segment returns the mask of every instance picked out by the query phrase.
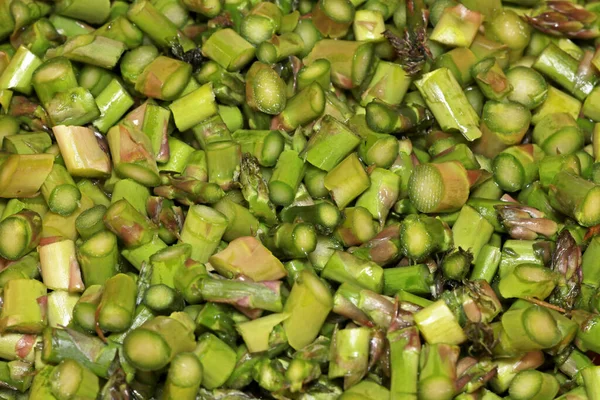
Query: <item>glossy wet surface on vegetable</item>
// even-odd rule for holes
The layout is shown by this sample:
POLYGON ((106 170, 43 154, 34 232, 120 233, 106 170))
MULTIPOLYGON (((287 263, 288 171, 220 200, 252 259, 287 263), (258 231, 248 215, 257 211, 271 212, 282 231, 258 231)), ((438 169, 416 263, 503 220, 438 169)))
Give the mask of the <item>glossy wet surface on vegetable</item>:
POLYGON ((600 3, 591 1, 497 0, 101 0, 0 0, 0 399, 65 400, 121 399, 458 400, 600 400, 600 301, 600 53, 595 50, 600 36, 600 3))

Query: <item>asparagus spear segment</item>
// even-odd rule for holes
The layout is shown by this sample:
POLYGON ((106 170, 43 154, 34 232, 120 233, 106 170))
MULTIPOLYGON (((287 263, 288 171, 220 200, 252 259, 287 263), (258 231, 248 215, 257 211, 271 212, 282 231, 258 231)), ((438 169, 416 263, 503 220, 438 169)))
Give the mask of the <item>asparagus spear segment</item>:
POLYGON ((229 346, 214 335, 207 333, 200 337, 194 352, 198 357, 203 368, 202 386, 208 389, 216 388, 225 383, 233 371, 236 363, 236 354, 229 346))
POLYGON ((433 399, 437 398, 444 399, 452 399, 454 395, 456 375, 456 364, 458 360, 459 350, 457 346, 441 343, 424 345, 421 352, 420 363, 420 368, 421 372, 419 377, 418 390, 419 397, 425 399, 433 399))
POLYGON ((0 222, 0 236, 7 238, 0 245, 0 255, 9 260, 16 260, 21 258, 36 248, 39 243, 41 238, 42 220, 39 214, 34 211, 25 209, 8 217, 0 222))
POLYGON ((319 59, 326 59, 331 63, 332 82, 339 87, 349 89, 359 86, 364 80, 367 75, 368 71, 373 59, 373 49, 372 44, 365 42, 359 42, 325 39, 317 42, 310 53, 303 60, 305 65, 309 65, 319 59))
POLYGON ((562 171, 555 175, 553 183, 549 189, 549 193, 551 205, 560 211, 576 219, 582 226, 591 226, 596 224, 598 217, 594 214, 596 191, 596 186, 591 182, 587 181, 582 178, 567 171, 562 171), (568 183, 568 191, 566 188, 568 183))
POLYGON ((14 155, 4 156, 0 168, 0 196, 4 198, 15 198, 25 196, 30 197, 36 194, 50 173, 55 159, 50 154, 37 154, 35 155, 14 155))
POLYGON ((17 51, 0 76, 0 88, 14 90, 22 93, 26 95, 30 94, 32 90, 32 79, 34 71, 42 64, 41 60, 33 53, 23 46, 19 46, 17 51))
POLYGON ((181 242, 193 245, 191 257, 200 262, 206 262, 214 252, 218 246, 219 242, 227 227, 227 218, 219 212, 206 206, 196 205, 191 208, 185 221, 181 233, 181 242))
POLYGON ((84 127, 79 127, 59 125, 52 128, 66 166, 71 176, 91 178, 103 178, 109 176, 112 168, 108 156, 101 147, 92 130, 84 127))
POLYGON ((41 332, 44 328, 47 322, 46 314, 47 300, 46 296, 47 290, 46 286, 39 281, 27 279, 15 279, 8 282, 4 287, 3 299, 4 303, 0 317, 0 327, 3 332, 13 332, 31 334, 36 334, 41 332))
POLYGON ((594 357, 599 352, 600 284, 597 185, 600 181, 599 51, 593 51, 600 33, 597 4, 533 0, 324 0, 312 1, 122 0, 0 0, 0 359, 0 399, 209 399, 269 397, 304 400, 531 399, 596 399, 600 380, 594 357))
POLYGON ((97 396, 100 389, 100 385, 99 378, 90 370, 84 366, 80 365, 77 361, 68 359, 63 361, 54 369, 50 383, 52 394, 58 399, 75 397, 84 398, 93 398, 97 396))
POLYGON ((442 128, 446 131, 456 131, 461 133, 467 140, 472 141, 481 137, 481 132, 479 129, 479 118, 472 106, 471 106, 455 78, 447 68, 441 68, 423 76, 420 80, 416 81, 415 84, 442 128))
POLYGON ((228 246, 222 251, 211 256, 209 260, 212 266, 222 275, 228 277, 234 277, 240 275, 245 275, 255 281, 262 281, 277 280, 288 275, 280 261, 271 254, 268 249, 261 244, 260 241, 253 237, 241 237, 230 242, 228 246))
POLYGON ((141 131, 134 126, 121 124, 112 127, 108 132, 107 137, 113 159, 113 163, 116 173, 125 178, 130 178, 145 186, 157 186, 161 183, 155 157, 152 153, 152 146, 147 136, 141 131))
POLYGON ((310 272, 305 270, 301 272, 293 286, 290 295, 286 301, 283 311, 290 316, 282 323, 289 343, 294 349, 299 350, 313 341, 317 336, 326 318, 333 306, 333 300, 328 288, 321 280, 310 272))
POLYGON ((63 56, 73 61, 85 63, 108 69, 112 69, 118 62, 125 49, 125 44, 116 40, 101 36, 96 36, 92 34, 83 34, 69 38, 64 45, 49 50, 47 53, 48 58, 63 56))
POLYGON ((178 354, 188 352, 194 351, 196 344, 193 337, 193 322, 187 314, 176 313, 171 316, 159 316, 151 319, 129 333, 126 337, 123 343, 123 349, 125 356, 130 363, 138 369, 143 370, 150 371, 159 369, 169 364, 178 354))
POLYGON ((69 239, 62 240, 58 238, 44 240, 50 243, 42 243, 38 248, 40 259, 42 280, 47 287, 53 290, 67 290, 71 292, 82 292, 85 288, 81 275, 80 267, 76 257, 75 243, 69 239))
POLYGON ((262 309, 275 312, 281 312, 283 308, 281 293, 281 283, 278 281, 268 281, 258 282, 234 281, 219 279, 203 279, 200 283, 200 291, 204 300, 220 303, 230 304, 251 309, 262 309))
POLYGON ((358 158, 357 153, 352 153, 342 161, 325 176, 324 181, 324 186, 329 190, 332 197, 340 209, 344 208, 354 199, 370 187, 370 181, 368 176, 358 158))
POLYGON ((551 375, 536 371, 522 371, 513 379, 510 385, 509 392, 511 398, 519 399, 526 398, 535 399, 550 398, 555 397, 559 389, 559 385, 556 379, 551 375))
POLYGON ((352 255, 342 251, 336 251, 330 258, 322 272, 323 277, 334 281, 342 283, 346 282, 353 283, 381 294, 383 288, 383 269, 373 262, 363 261, 352 255))
POLYGON ((136 292, 135 283, 132 278, 124 274, 118 274, 106 280, 100 302, 97 309, 97 323, 100 329, 113 332, 120 332, 125 330, 130 327, 135 309, 135 298, 136 292))
POLYGON ((419 211, 427 213, 444 212, 450 212, 455 211, 464 205, 468 198, 469 190, 469 184, 467 172, 463 165, 458 162, 453 161, 449 162, 436 164, 423 164, 416 167, 411 175, 408 189, 410 200, 419 211))
POLYGON ((165 399, 176 399, 189 400, 194 399, 201 383, 203 379, 203 368, 201 362, 194 353, 181 353, 174 358, 170 366, 166 382, 164 395, 165 399))

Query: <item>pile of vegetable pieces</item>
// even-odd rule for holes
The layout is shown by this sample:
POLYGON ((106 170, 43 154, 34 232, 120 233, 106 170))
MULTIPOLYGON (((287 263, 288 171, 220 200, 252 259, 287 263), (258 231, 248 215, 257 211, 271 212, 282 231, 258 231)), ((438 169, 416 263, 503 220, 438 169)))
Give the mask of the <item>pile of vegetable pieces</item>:
POLYGON ((524 0, 289 0, 266 2, 253 0, 0 0, 0 399, 63 400, 121 399, 482 400, 600 400, 600 367, 594 364, 600 352, 600 84, 600 2, 524 0))

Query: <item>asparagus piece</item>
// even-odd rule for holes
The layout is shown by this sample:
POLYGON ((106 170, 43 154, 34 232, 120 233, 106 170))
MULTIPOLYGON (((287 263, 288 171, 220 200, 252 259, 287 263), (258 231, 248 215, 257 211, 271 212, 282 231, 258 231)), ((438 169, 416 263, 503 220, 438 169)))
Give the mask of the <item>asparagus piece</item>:
POLYGON ((44 328, 47 322, 46 313, 47 299, 46 295, 47 289, 45 285, 39 281, 28 279, 13 279, 5 284, 3 295, 3 306, 0 316, 0 327, 3 332, 8 332, 27 333, 31 334, 40 333, 44 328))
POLYGON ((224 384, 232 373, 236 363, 236 354, 228 345, 212 334, 206 333, 199 338, 198 343, 193 352, 199 359, 203 369, 202 386, 208 389, 216 388, 224 384))
POLYGON ((277 281, 250 282, 219 279, 203 279, 199 284, 199 289, 204 299, 208 301, 235 305, 252 309, 262 309, 275 312, 281 312, 283 308, 281 293, 281 283, 277 281))
POLYGON ((4 258, 10 260, 17 260, 23 257, 35 249, 40 242, 42 225, 42 220, 39 214, 34 211, 25 209, 4 219, 0 223, 0 235, 6 238, 0 245, 0 255, 4 258))
POLYGON ((370 338, 370 330, 363 327, 361 328, 349 328, 335 331, 332 340, 330 358, 329 371, 328 375, 330 379, 340 377, 344 377, 344 388, 346 389, 354 385, 361 380, 366 373, 368 365, 368 350, 370 338))
POLYGON ((418 385, 418 390, 419 398, 428 399, 433 399, 437 398, 444 399, 452 399, 454 395, 456 377, 456 365, 458 360, 459 350, 458 346, 441 343, 439 344, 428 344, 423 346, 420 358, 420 373, 418 385))
POLYGON ((324 181, 324 185, 330 193, 338 208, 343 209, 351 202, 362 193, 370 187, 370 181, 367 174, 356 153, 352 153, 342 161, 325 176, 324 181))
POLYGON ((272 314, 268 316, 249 321, 236 324, 236 329, 243 338, 249 352, 252 353, 263 352, 268 351, 271 346, 270 339, 274 333, 274 329, 289 316, 283 313, 279 313, 277 314, 272 314))
POLYGON ((136 368, 143 371, 150 371, 162 368, 169 364, 178 354, 194 351, 196 345, 193 335, 194 323, 187 314, 176 313, 171 316, 158 316, 147 321, 127 335, 123 343, 123 349, 126 359, 136 368))
POLYGON ((4 198, 30 197, 36 194, 39 190, 47 177, 50 173, 53 165, 54 159, 50 154, 37 154, 35 155, 5 155, 0 166, 0 196, 4 198))
POLYGON ((74 61, 85 63, 108 69, 114 68, 125 50, 125 44, 121 42, 102 36, 96 36, 92 34, 83 34, 69 38, 64 45, 49 50, 46 55, 48 58, 52 58, 62 56, 74 61))
POLYGON ((434 344, 445 343, 458 345, 468 340, 455 315, 443 300, 439 300, 416 313, 414 316, 415 322, 421 333, 424 337, 427 343, 434 344))
POLYGON ((108 131, 107 137, 113 159, 113 163, 116 173, 125 178, 130 178, 143 185, 148 186, 157 186, 161 183, 155 157, 152 153, 152 147, 148 138, 143 132, 131 125, 122 124, 114 126, 108 131))
POLYGON ((419 211, 427 213, 444 212, 449 212, 456 211, 464 205, 468 197, 469 187, 468 174, 461 163, 453 161, 449 162, 436 164, 422 164, 416 167, 411 175, 408 189, 410 200, 419 211))
POLYGON ((401 227, 400 236, 400 246, 404 255, 409 258, 418 261, 423 259, 435 252, 449 250, 453 243, 452 236, 448 227, 440 220, 432 217, 420 215, 409 215, 405 220, 401 227))
POLYGON ((446 131, 459 131, 467 140, 472 141, 481 137, 481 132, 478 127, 479 123, 479 118, 468 101, 457 81, 447 68, 441 68, 423 76, 420 80, 416 81, 415 84, 442 128, 446 131))
POLYGON ((80 327, 89 332, 94 332, 96 327, 96 309, 102 297, 103 287, 100 285, 90 285, 78 300, 73 309, 73 321, 76 326, 80 327))
MULTIPOLYGON (((179 130, 184 131, 196 125, 217 113, 214 94, 211 83, 208 83, 189 93, 182 97, 177 98, 170 106, 171 111, 176 125, 179 130), (202 112, 196 112, 190 115, 190 108, 201 105, 202 112)), ((178 93, 173 92, 172 97, 176 97, 185 86, 184 83, 178 93)), ((173 79, 172 74, 170 79, 173 79)))
POLYGON ((104 223, 109 230, 119 237, 126 247, 136 248, 143 245, 151 241, 156 233, 156 227, 152 224, 150 220, 138 211, 124 198, 113 203, 107 210, 103 218, 104 223))
POLYGON ((347 282, 355 284, 378 293, 382 293, 384 276, 383 269, 375 263, 361 260, 354 256, 346 252, 340 251, 336 251, 330 258, 322 272, 322 277, 341 283, 347 282))
POLYGON ((97 309, 97 324, 100 329, 112 332, 121 332, 129 328, 131 325, 135 307, 135 300, 136 292, 135 283, 132 278, 124 274, 118 274, 106 280, 100 302, 97 309))
POLYGON ((326 318, 333 306, 333 300, 328 288, 323 282, 309 271, 303 270, 299 275, 292 288, 290 295, 285 303, 283 311, 290 315, 283 323, 289 345, 297 350, 302 348, 312 342, 317 336, 326 318))
POLYGON ((95 398, 100 390, 100 385, 99 378, 89 369, 74 360, 66 359, 61 362, 53 371, 50 384, 52 394, 59 399, 76 397, 79 398, 95 398))
POLYGON ((110 373, 110 368, 117 353, 118 348, 112 344, 105 345, 100 338, 90 336, 69 328, 62 329, 49 327, 44 330, 42 338, 43 345, 43 349, 41 357, 44 362, 57 364, 64 360, 73 360, 85 367, 89 368, 93 373, 102 378, 107 379, 110 373))
POLYGON ((32 80, 34 71, 42 64, 41 60, 33 53, 23 46, 19 46, 15 55, 11 58, 10 62, 6 67, 0 76, 0 88, 13 90, 28 95, 32 92, 32 80))
POLYGON ((191 206, 181 232, 181 243, 187 243, 193 245, 191 257, 200 262, 206 262, 218 247, 221 238, 227 227, 227 218, 219 212, 206 206, 199 205, 191 206))
POLYGON ((77 177, 96 178, 103 178, 109 176, 111 172, 111 164, 107 154, 103 150, 95 136, 92 130, 84 127, 78 127, 61 125, 53 127, 53 132, 70 175, 77 177))
POLYGON ((268 248, 281 258, 303 258, 308 256, 308 254, 315 250, 317 243, 317 235, 313 226, 307 223, 300 222, 298 223, 283 223, 275 227, 266 235, 264 235, 262 239, 266 246, 268 248))
POLYGON ((551 398, 555 397, 559 389, 559 385, 556 379, 551 375, 534 370, 532 371, 525 371, 519 372, 511 382, 509 389, 510 398, 521 399, 525 398, 532 399, 536 399, 551 398))
POLYGON ((325 59, 329 61, 331 66, 332 82, 341 88, 350 89, 357 87, 365 80, 373 59, 373 49, 372 44, 365 42, 359 42, 339 40, 324 39, 317 42, 310 53, 305 57, 303 61, 305 65, 310 65, 317 60, 321 59, 325 59))
POLYGON ((560 171, 555 177, 549 191, 551 205, 560 211, 576 219, 582 226, 591 226, 596 224, 598 219, 593 211, 593 205, 595 201, 596 186, 591 182, 587 181, 582 178, 567 171, 560 171), (569 188, 567 192, 565 185, 568 183, 569 188))
POLYGON ((326 100, 325 99, 325 93, 323 89, 317 82, 313 83, 301 90, 288 100, 286 106, 280 114, 271 121, 271 129, 278 129, 287 131, 291 131, 302 125, 308 124, 322 115, 325 109, 326 100))
POLYGON ((247 155, 243 155, 242 159, 240 177, 240 183, 242 186, 242 192, 245 199, 249 204, 249 210, 255 216, 260 219, 264 219, 268 225, 272 225, 277 222, 277 218, 274 207, 269 198, 269 190, 267 184, 262 175, 256 158, 247 155))
POLYGON ((17 360, 8 362, 4 361, 0 363, 0 378, 6 388, 21 392, 21 393, 26 392, 32 385, 33 365, 29 363, 17 360))
POLYGON ((82 292, 85 287, 81 275, 81 271, 76 256, 76 251, 74 242, 70 239, 52 238, 47 238, 38 248, 40 260, 42 280, 47 287, 53 290, 67 290, 71 292, 82 292))
POLYGON ((191 400, 196 398, 196 393, 203 379, 203 366, 197 356, 193 353, 180 353, 175 357, 171 363, 168 374, 163 395, 165 399, 174 399, 191 400))

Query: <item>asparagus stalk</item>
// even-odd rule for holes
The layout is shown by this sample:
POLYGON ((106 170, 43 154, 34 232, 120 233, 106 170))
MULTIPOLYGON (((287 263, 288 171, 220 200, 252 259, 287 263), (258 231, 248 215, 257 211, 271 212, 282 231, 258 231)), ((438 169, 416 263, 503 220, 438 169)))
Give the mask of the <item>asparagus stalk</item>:
POLYGON ((73 309, 73 321, 75 325, 89 332, 94 332, 96 327, 96 309, 102 297, 103 286, 99 285, 89 285, 78 300, 73 309))
POLYGON ((310 123, 322 115, 325 109, 325 93, 323 89, 316 81, 297 93, 287 101, 286 106, 281 113, 272 120, 271 125, 271 129, 281 129, 289 132, 303 125, 310 123))
POLYGON ((157 186, 161 183, 155 157, 152 153, 152 147, 148 138, 143 132, 131 125, 122 124, 114 126, 108 131, 107 138, 113 160, 115 171, 121 176, 125 178, 130 178, 145 186, 157 186))
POLYGON ((97 324, 100 329, 112 332, 121 332, 129 328, 132 322, 135 306, 135 300, 136 292, 135 283, 132 278, 124 274, 118 274, 106 280, 100 302, 97 309, 97 324))
POLYGON ((159 316, 149 320, 129 333, 125 338, 123 345, 123 349, 125 356, 130 363, 138 369, 148 371, 160 369, 169 364, 178 354, 193 351, 196 346, 193 336, 193 321, 186 314, 176 313, 171 316, 159 316))
POLYGON ((61 125, 53 127, 53 132, 70 175, 70 176, 92 178, 104 178, 111 174, 111 164, 107 154, 102 149, 92 130, 84 127, 78 127, 61 125))
POLYGON ((69 38, 64 45, 49 50, 46 55, 48 58, 52 58, 62 56, 74 61, 85 63, 108 69, 114 68, 125 50, 125 44, 121 42, 102 36, 96 36, 92 34, 83 34, 69 38))
POLYGON ((551 205, 560 211, 576 219, 582 226, 591 226, 597 224, 597 218, 593 210, 593 205, 595 201, 596 186, 592 183, 567 171, 562 171, 555 175, 553 183, 549 189, 549 193, 551 205), (567 181, 569 189, 566 190, 567 181))
POLYGON ((52 239, 45 239, 45 243, 41 243, 38 249, 40 260, 42 280, 47 287, 53 290, 67 290, 71 292, 82 292, 85 288, 81 275, 80 267, 76 257, 75 243, 69 239, 62 240, 58 238, 52 239))
POLYGON ((268 249, 261 244, 259 240, 253 237, 240 237, 230 242, 228 246, 223 250, 211 256, 209 260, 212 266, 222 275, 231 278, 241 275, 245 275, 255 281, 263 281, 278 280, 287 275, 283 265, 278 259, 274 257, 268 249))
POLYGON ((352 153, 342 161, 325 176, 324 185, 330 193, 338 208, 343 209, 351 202, 362 193, 370 187, 370 181, 368 176, 358 158, 357 153, 352 153))
POLYGON ((341 283, 347 282, 355 284, 378 293, 382 293, 384 276, 383 269, 375 263, 361 260, 346 252, 340 251, 336 251, 330 258, 322 272, 322 277, 341 283))
POLYGON ((300 273, 292 288, 290 295, 285 303, 283 311, 290 316, 282 323, 289 343, 294 349, 298 350, 312 342, 317 336, 326 318, 333 306, 333 300, 328 288, 322 281, 310 272, 306 270, 300 273))
POLYGON ((281 293, 281 283, 278 281, 269 281, 257 282, 235 281, 220 279, 203 279, 200 283, 200 291, 204 300, 215 302, 235 305, 252 309, 262 309, 275 312, 281 312, 283 308, 281 293))
POLYGON ((325 59, 329 61, 331 66, 331 77, 334 84, 342 88, 351 89, 359 86, 365 79, 367 75, 373 59, 373 49, 372 44, 365 42, 360 42, 324 39, 317 42, 310 53, 305 57, 303 61, 305 65, 309 65, 320 59, 325 59))
POLYGON ((100 385, 99 378, 89 369, 74 360, 67 359, 62 361, 54 370, 50 382, 52 394, 59 399, 76 397, 81 398, 95 398, 100 390, 100 385))
POLYGON ((315 250, 317 242, 317 235, 313 226, 307 223, 300 222, 298 223, 284 223, 273 228, 267 235, 263 236, 263 240, 267 248, 268 248, 281 258, 303 258, 308 256, 308 254, 315 250))
POLYGON ((245 199, 249 204, 249 210, 256 218, 263 219, 268 225, 272 225, 277 222, 277 218, 274 206, 269 198, 269 190, 266 182, 262 175, 256 158, 247 155, 243 155, 242 159, 240 177, 240 183, 242 186, 242 192, 245 199))
POLYGON ((191 257, 200 262, 206 262, 215 251, 227 227, 227 218, 219 212, 206 206, 196 205, 189 210, 181 232, 181 237, 180 241, 183 243, 188 243, 192 245, 192 252, 191 257))
POLYGON ((442 127, 446 131, 459 131, 467 140, 472 141, 481 137, 481 132, 478 127, 479 123, 479 118, 468 101, 457 81, 447 68, 441 68, 425 75, 419 80, 415 82, 419 91, 427 103, 428 106, 442 127), (448 98, 452 95, 452 99, 448 98))
POLYGON ((208 389, 216 388, 225 383, 234 370, 236 363, 236 353, 225 343, 212 334, 206 333, 200 337, 194 352, 198 357, 203 368, 202 386, 208 389))
POLYGON ((114 233, 123 242, 125 246, 133 248, 141 246, 151 241, 156 233, 156 227, 152 224, 150 220, 138 211, 125 199, 121 199, 112 204, 107 210, 103 218, 105 224, 108 230, 114 233))
POLYGON ((455 315, 443 300, 439 300, 418 312, 414 316, 415 322, 421 333, 424 337, 427 343, 434 344, 445 343, 458 345, 462 343, 467 339, 464 332, 459 323, 455 315))
POLYGON ((368 350, 370 338, 370 330, 363 327, 361 328, 348 328, 335 331, 332 340, 330 358, 329 370, 328 374, 329 378, 344 377, 344 388, 346 389, 358 383, 367 372, 368 362, 368 350))
POLYGON ((452 235, 450 233, 450 229, 440 220, 429 216, 413 215, 409 215, 405 220, 401 227, 400 236, 400 246, 404 255, 409 258, 418 261, 424 259, 431 254, 436 252, 449 250, 453 243, 452 235))
POLYGON ((178 31, 176 26, 149 1, 145 0, 138 3, 134 6, 130 7, 127 13, 127 18, 135 24, 159 46, 165 48, 173 45, 174 43, 182 46, 184 52, 194 48, 193 42, 178 31))
POLYGON ((53 165, 54 159, 50 154, 37 154, 35 155, 14 155, 4 156, 0 168, 0 195, 4 198, 31 197, 38 192, 46 178, 50 173, 53 165))
POLYGON ((3 298, 4 303, 0 316, 0 327, 3 332, 12 332, 33 334, 40 333, 44 328, 47 322, 46 313, 47 301, 46 297, 47 289, 45 285, 39 281, 27 279, 15 279, 6 283, 4 287, 3 298))
POLYGON ((4 361, 0 363, 0 378, 7 389, 17 390, 22 393, 27 391, 32 385, 33 366, 29 363, 17 360, 8 362, 4 361))
POLYGON ((175 357, 171 363, 167 377, 164 394, 165 399, 175 399, 190 400, 195 399, 196 393, 203 379, 203 368, 201 363, 197 356, 193 353, 180 353, 175 357))
POLYGON ((511 382, 509 389, 509 393, 511 397, 516 399, 531 398, 554 398, 558 392, 559 388, 558 382, 554 376, 538 371, 532 370, 519 372, 511 382))
POLYGON ((6 238, 0 245, 0 255, 4 258, 10 260, 17 260, 23 257, 35 249, 40 242, 42 226, 42 220, 39 214, 34 211, 25 209, 4 219, 0 223, 0 235, 6 238))
POLYGON ((445 399, 452 399, 455 391, 455 382, 457 378, 456 365, 458 360, 459 350, 457 346, 441 343, 439 344, 428 344, 423 346, 421 353, 419 365, 420 371, 418 386, 418 393, 420 398, 427 399, 432 399, 436 398, 445 399))
POLYGON ((89 368, 93 373, 102 378, 107 379, 110 373, 110 368, 117 353, 118 348, 112 344, 105 345, 102 340, 96 337, 90 336, 69 328, 62 329, 49 327, 44 330, 42 338, 43 345, 43 349, 41 357, 44 362, 57 364, 64 360, 73 360, 85 367, 89 368))
POLYGON ((451 212, 457 210, 464 205, 467 200, 469 191, 469 185, 467 172, 461 164, 457 162, 447 162, 438 164, 423 164, 416 167, 411 175, 408 189, 410 200, 419 211, 427 213, 451 212))

